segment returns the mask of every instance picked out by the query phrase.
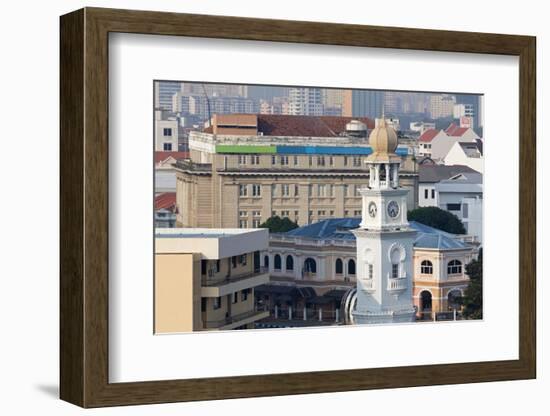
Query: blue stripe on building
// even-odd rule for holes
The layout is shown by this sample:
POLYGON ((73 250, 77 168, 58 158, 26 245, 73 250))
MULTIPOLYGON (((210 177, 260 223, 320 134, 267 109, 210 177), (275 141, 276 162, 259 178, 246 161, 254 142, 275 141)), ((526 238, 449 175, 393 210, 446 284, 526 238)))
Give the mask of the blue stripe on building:
MULTIPOLYGON (((276 146, 276 154, 301 154, 324 155, 369 155, 373 152, 370 146, 358 147, 327 146, 276 146)), ((408 154, 407 147, 399 147, 395 150, 397 155, 404 156, 408 154)))

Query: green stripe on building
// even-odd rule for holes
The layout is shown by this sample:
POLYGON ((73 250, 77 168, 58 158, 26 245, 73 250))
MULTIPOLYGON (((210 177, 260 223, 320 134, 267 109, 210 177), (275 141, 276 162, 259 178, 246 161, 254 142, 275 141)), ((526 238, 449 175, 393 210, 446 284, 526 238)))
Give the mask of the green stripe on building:
POLYGON ((254 154, 276 154, 276 146, 247 145, 216 145, 216 153, 221 153, 254 154))

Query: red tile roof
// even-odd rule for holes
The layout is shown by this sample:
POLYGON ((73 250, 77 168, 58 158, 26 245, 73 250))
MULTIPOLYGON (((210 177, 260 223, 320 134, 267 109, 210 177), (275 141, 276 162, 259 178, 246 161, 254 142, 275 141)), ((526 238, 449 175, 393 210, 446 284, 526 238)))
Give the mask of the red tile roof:
POLYGON ((304 116, 282 115, 258 115, 258 130, 267 136, 288 136, 311 137, 334 137, 338 136, 345 131, 346 124, 355 119, 361 121, 366 124, 369 129, 374 129, 374 120, 364 117, 359 117, 355 118, 351 117, 327 116, 304 116))
POLYGON ((464 128, 458 127, 454 129, 453 128, 452 132, 448 133, 447 134, 454 137, 461 137, 465 132, 469 130, 469 128, 464 128))
POLYGON ((431 142, 439 132, 439 130, 433 129, 428 129, 420 136, 419 141, 422 142, 431 142))
POLYGON ((189 158, 189 152, 185 152, 165 151, 155 151, 155 164, 157 164, 164 161, 172 156, 175 160, 189 158))
MULTIPOLYGON (((359 120, 366 124, 368 129, 372 129, 376 126, 372 119, 365 117, 322 116, 276 115, 271 115, 257 114, 258 131, 267 136, 285 136, 308 137, 334 137, 338 136, 345 131, 346 124, 353 120, 359 120)), ((209 133, 214 132, 211 126, 204 129, 204 132, 209 133)))
POLYGON ((445 133, 448 133, 446 134, 451 135, 454 130, 459 127, 454 123, 451 123, 447 128, 446 130, 445 128, 445 133))
POLYGON ((155 196, 155 211, 162 209, 166 209, 174 211, 176 206, 176 192, 169 192, 167 193, 163 193, 155 196))

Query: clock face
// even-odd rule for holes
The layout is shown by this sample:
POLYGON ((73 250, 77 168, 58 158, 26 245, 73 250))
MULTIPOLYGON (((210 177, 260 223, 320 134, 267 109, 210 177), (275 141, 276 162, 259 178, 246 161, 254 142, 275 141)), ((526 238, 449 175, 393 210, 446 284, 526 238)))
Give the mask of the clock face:
POLYGON ((373 218, 376 216, 377 211, 377 207, 375 202, 370 202, 368 206, 368 211, 369 215, 373 218))
POLYGON ((388 215, 392 218, 394 218, 398 216, 399 212, 399 206, 397 202, 395 201, 390 201, 387 207, 387 209, 388 215))

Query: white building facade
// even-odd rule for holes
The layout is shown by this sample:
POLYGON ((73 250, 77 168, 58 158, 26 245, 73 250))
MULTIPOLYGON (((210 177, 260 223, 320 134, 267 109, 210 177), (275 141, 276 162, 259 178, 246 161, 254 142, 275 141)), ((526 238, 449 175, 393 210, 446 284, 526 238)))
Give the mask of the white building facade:
POLYGON ((157 109, 155 112, 154 134, 155 146, 155 151, 178 151, 178 122, 176 118, 171 117, 167 119, 163 119, 163 112, 157 109))

